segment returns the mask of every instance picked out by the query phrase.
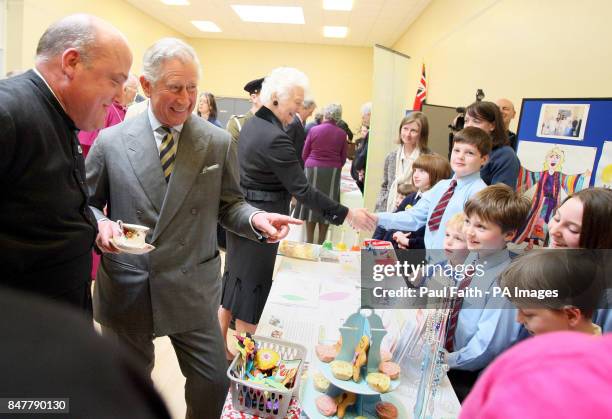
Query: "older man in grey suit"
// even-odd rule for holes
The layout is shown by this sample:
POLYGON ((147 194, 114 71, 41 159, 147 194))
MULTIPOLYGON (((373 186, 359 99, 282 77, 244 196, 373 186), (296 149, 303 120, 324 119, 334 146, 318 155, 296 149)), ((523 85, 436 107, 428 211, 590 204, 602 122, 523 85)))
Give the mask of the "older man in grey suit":
POLYGON ((88 187, 100 232, 97 239, 98 247, 104 252, 94 291, 94 317, 103 325, 103 334, 115 337, 135 350, 152 370, 154 361, 153 337, 168 335, 174 347, 182 372, 186 378, 185 394, 188 418, 208 418, 219 417, 228 388, 224 340, 221 335, 217 315, 220 299, 220 260, 217 248, 216 229, 217 220, 231 232, 256 240, 266 234, 271 242, 281 238, 288 233, 288 223, 297 221, 285 216, 260 212, 244 202, 237 180, 237 157, 228 133, 191 114, 196 103, 199 63, 194 50, 179 39, 168 38, 159 41, 147 50, 143 59, 144 67, 141 84, 150 101, 147 111, 127 121, 101 132, 86 161, 88 187), (114 240, 122 233, 113 219, 151 227, 146 240, 157 248, 144 256, 122 253, 114 240), (106 205, 108 220, 102 211, 106 205))

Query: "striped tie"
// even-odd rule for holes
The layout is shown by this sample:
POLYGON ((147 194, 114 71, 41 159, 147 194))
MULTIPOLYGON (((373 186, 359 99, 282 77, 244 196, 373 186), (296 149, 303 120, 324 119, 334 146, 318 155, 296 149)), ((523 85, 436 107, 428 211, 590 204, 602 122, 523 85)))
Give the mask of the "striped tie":
POLYGON ((433 232, 437 231, 439 228, 441 220, 448 204, 454 193, 457 184, 457 180, 452 180, 448 189, 443 195, 440 199, 434 210, 431 215, 428 222, 429 230, 433 232))
POLYGON ((161 129, 165 135, 162 140, 160 152, 160 159, 164 175, 166 182, 169 182, 170 177, 172 173, 174 166, 176 153, 177 149, 170 128, 163 126, 161 129))
MULTIPOLYGON (((449 352, 454 352, 454 337, 457 326, 459 313, 461 309, 463 302, 463 297, 458 297, 453 301, 450 315, 449 315, 447 331, 445 343, 445 349, 449 352)), ((465 277, 460 283, 458 287, 458 292, 462 291, 470 285, 472 278, 474 274, 474 269, 466 269, 465 277)))

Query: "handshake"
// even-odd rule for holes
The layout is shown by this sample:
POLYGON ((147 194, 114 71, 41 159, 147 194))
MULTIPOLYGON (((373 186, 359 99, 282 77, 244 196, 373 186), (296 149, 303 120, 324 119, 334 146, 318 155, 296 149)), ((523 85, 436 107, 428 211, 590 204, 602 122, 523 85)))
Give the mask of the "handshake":
POLYGON ((378 218, 376 214, 370 213, 366 208, 362 208, 358 209, 350 209, 347 215, 346 220, 353 229, 361 231, 374 231, 378 223, 378 218))

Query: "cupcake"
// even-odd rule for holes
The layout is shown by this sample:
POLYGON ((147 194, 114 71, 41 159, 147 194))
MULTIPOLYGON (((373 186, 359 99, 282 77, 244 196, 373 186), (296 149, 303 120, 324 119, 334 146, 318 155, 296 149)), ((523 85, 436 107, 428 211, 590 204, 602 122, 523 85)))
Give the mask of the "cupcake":
POLYGON ((266 371, 270 370, 274 368, 279 364, 280 360, 280 356, 277 352, 270 349, 259 349, 256 354, 255 359, 255 363, 256 367, 262 371, 266 371))

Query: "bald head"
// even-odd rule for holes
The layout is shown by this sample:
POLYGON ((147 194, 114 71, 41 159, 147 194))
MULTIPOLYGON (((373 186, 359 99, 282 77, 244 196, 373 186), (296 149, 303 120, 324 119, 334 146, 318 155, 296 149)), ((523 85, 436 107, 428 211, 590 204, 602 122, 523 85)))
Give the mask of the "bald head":
POLYGON ((500 110, 501 111, 505 128, 508 131, 511 120, 515 117, 516 113, 513 103, 509 100, 505 98, 501 98, 496 101, 496 103, 500 110))
POLYGON ((124 36, 115 28, 107 22, 94 16, 83 14, 74 14, 66 17, 52 24, 43 34, 39 41, 36 52, 36 58, 37 62, 44 61, 48 61, 63 54, 67 49, 75 49, 80 54, 81 58, 84 62, 90 62, 96 52, 107 41, 122 43, 127 47, 127 42, 124 36))
POLYGON ((132 62, 132 56, 125 37, 109 23, 94 16, 83 14, 79 14, 66 17, 52 24, 44 33, 39 41, 36 53, 36 66, 47 82, 60 102, 65 111, 79 129, 90 131, 103 127, 108 107, 115 101, 121 103, 123 96, 123 86, 127 79, 132 62))

